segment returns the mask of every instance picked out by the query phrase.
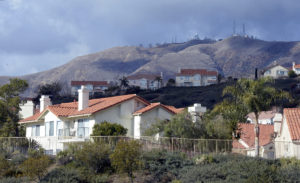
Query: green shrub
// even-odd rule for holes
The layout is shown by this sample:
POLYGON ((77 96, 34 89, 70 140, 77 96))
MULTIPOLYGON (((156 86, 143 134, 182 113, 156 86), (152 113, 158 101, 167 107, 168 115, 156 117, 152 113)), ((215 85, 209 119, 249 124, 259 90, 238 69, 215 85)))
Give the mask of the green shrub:
POLYGON ((111 150, 109 146, 105 144, 101 143, 94 143, 88 142, 90 143, 85 143, 82 145, 82 149, 78 150, 75 154, 75 164, 78 166, 84 167, 94 173, 102 173, 106 171, 111 170, 111 165, 109 155, 110 157, 111 151, 111 150))
POLYGON ((32 179, 38 178, 40 180, 46 173, 49 166, 51 162, 51 160, 48 156, 44 155, 40 155, 42 156, 35 157, 31 157, 29 158, 20 165, 21 169, 24 175, 32 179))
POLYGON ((110 156, 110 158, 112 162, 113 167, 118 171, 127 173, 127 174, 133 183, 134 176, 133 175, 133 171, 139 169, 140 165, 141 167, 141 162, 140 158, 141 154, 141 145, 138 141, 132 140, 130 141, 119 141, 114 151, 110 156))
POLYGON ((122 125, 114 123, 110 123, 106 121, 103 122, 99 124, 95 124, 93 128, 93 132, 91 136, 123 136, 127 134, 127 129, 122 126, 122 125))
POLYGON ((288 74, 289 78, 293 78, 297 77, 297 73, 296 75, 295 71, 291 70, 287 72, 289 73, 288 74))
POLYGON ((144 166, 144 169, 152 175, 155 182, 169 182, 177 178, 181 169, 184 167, 189 167, 193 165, 193 163, 189 160, 187 158, 184 153, 174 152, 175 153, 164 151, 158 150, 154 150, 152 151, 143 153, 142 157, 144 166))
POLYGON ((41 181, 41 183, 66 183, 64 182, 71 183, 78 183, 85 182, 80 176, 80 172, 77 170, 73 168, 56 168, 47 174, 41 181))
POLYGON ((29 179, 25 177, 20 178, 10 177, 6 177, 8 178, 4 178, 0 179, 0 183, 29 183, 30 181, 29 179))

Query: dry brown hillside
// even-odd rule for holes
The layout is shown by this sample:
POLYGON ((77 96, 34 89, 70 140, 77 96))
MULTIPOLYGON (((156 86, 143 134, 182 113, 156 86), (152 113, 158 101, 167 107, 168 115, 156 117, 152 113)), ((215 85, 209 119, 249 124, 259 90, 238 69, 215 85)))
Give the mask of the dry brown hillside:
MULTIPOLYGON (((300 42, 271 42, 241 37, 231 37, 217 42, 198 40, 193 40, 185 43, 167 44, 152 48, 130 47, 116 47, 104 51, 77 57, 66 64, 50 70, 20 77, 29 81, 30 88, 25 95, 33 97, 35 89, 39 84, 57 81, 64 83, 70 83, 70 80, 114 80, 124 75, 128 75, 141 72, 154 73, 164 72, 165 78, 173 77, 179 68, 202 68, 215 69, 226 76, 241 77, 247 77, 252 76, 256 67, 261 69, 273 63, 274 60, 285 66, 290 66, 293 61, 297 63, 300 57, 300 42)), ((9 77, 0 77, 0 84, 6 83, 9 77)))

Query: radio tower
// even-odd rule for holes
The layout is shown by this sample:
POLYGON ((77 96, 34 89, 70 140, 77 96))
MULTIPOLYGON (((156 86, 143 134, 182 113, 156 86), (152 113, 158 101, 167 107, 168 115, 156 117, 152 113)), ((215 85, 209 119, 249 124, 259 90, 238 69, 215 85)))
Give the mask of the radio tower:
POLYGON ((236 23, 234 19, 233 24, 233 36, 237 35, 236 34, 236 23))

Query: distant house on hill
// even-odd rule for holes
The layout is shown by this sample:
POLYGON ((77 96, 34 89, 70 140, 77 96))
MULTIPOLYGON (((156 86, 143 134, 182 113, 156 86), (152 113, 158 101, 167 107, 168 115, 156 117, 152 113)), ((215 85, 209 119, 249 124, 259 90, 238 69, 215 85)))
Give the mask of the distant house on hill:
POLYGON ((265 68, 262 73, 263 75, 263 77, 271 77, 275 79, 282 77, 287 77, 288 75, 288 71, 290 70, 280 65, 276 64, 275 65, 265 68))
MULTIPOLYGON (((259 115, 258 123, 261 124, 273 124, 274 122, 273 120, 275 116, 276 112, 274 111, 262 111, 259 115)), ((251 122, 249 123, 254 123, 256 121, 254 113, 252 112, 247 115, 247 121, 251 122)))
POLYGON ((136 75, 131 75, 127 77, 128 83, 131 86, 137 86, 141 88, 142 89, 149 89, 154 90, 158 89, 162 87, 163 78, 162 77, 162 73, 161 75, 147 74, 134 74, 136 75))
POLYGON ((283 112, 283 114, 282 123, 275 124, 275 132, 277 133, 277 137, 275 139, 276 154, 276 158, 287 157, 295 157, 300 160, 300 108, 285 108, 283 112))
POLYGON ((96 93, 102 93, 107 89, 109 85, 107 81, 71 81, 71 94, 74 95, 78 95, 78 92, 77 92, 81 87, 83 84, 89 91, 90 96, 96 93))
MULTIPOLYGON (((239 139, 234 139, 232 145, 232 152, 234 153, 238 153, 243 154, 249 156, 255 156, 255 148, 254 143, 255 141, 254 124, 244 123, 239 123, 238 126, 238 131, 239 139)), ((275 157, 275 152, 273 140, 274 130, 274 125, 269 125, 259 124, 260 133, 259 134, 259 153, 260 157, 262 157, 270 159, 274 159, 275 157)))
POLYGON ((176 86, 183 86, 187 87, 192 86, 206 86, 208 85, 217 83, 217 79, 218 73, 217 71, 211 71, 204 69, 179 69, 179 73, 176 74, 176 86))
POLYGON ((292 69, 298 76, 300 73, 300 64, 295 64, 295 62, 293 62, 292 69))
POLYGON ((43 95, 40 100, 40 111, 33 115, 18 122, 26 127, 26 137, 36 140, 46 151, 49 154, 55 154, 58 152, 67 148, 69 143, 82 142, 89 139, 93 129, 94 124, 98 124, 106 121, 120 124, 128 129, 127 136, 138 138, 142 135, 144 129, 158 120, 164 120, 171 119, 172 116, 182 111, 182 109, 178 109, 172 106, 169 106, 158 103, 150 103, 144 99, 134 94, 103 98, 93 99, 89 100, 89 91, 83 85, 78 92, 78 102, 60 103, 62 104, 52 105, 49 97, 43 95))

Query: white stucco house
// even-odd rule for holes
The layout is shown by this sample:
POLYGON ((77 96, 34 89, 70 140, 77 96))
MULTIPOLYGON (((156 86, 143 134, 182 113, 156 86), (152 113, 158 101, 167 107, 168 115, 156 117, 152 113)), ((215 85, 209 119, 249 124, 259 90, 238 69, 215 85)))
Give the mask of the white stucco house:
POLYGON ((127 77, 128 83, 131 86, 137 86, 141 88, 142 89, 148 89, 155 90, 161 88, 163 84, 162 83, 163 77, 161 73, 161 75, 147 74, 134 74, 136 75, 131 75, 127 77), (159 81, 156 79, 160 78, 161 80, 159 81))
POLYGON ((89 100, 89 91, 83 86, 78 92, 78 102, 63 103, 55 105, 51 105, 50 97, 46 96, 42 96, 40 100, 40 111, 32 116, 24 119, 19 122, 21 125, 25 125, 26 129, 26 137, 34 139, 39 142, 48 154, 55 154, 67 147, 69 142, 79 142, 89 139, 94 125, 106 121, 120 124, 128 129, 127 135, 132 137, 139 138, 142 134, 141 126, 148 126, 158 119, 162 120, 169 119, 174 115, 182 111, 172 106, 168 106, 158 103, 152 104, 140 97, 134 94, 103 98, 89 100))
POLYGON ((280 65, 276 65, 278 64, 265 68, 263 72, 262 71, 263 77, 271 77, 277 79, 275 78, 286 77, 288 76, 288 71, 290 71, 286 68, 280 65))
POLYGON ((275 128, 276 136, 275 140, 276 158, 287 157, 295 157, 300 160, 300 108, 285 108, 283 112, 282 122, 278 120, 278 122, 275 121, 275 128))
POLYGON ((175 78, 176 86, 192 87, 190 86, 206 86, 212 84, 216 84, 217 82, 218 71, 212 71, 204 69, 179 69, 179 71, 176 75, 176 80, 175 78))
MULTIPOLYGON (((239 123, 238 126, 238 131, 239 139, 234 139, 232 145, 232 152, 234 153, 238 153, 243 154, 249 156, 255 156, 255 145, 254 147, 255 141, 254 124, 246 123, 239 123)), ((274 159, 275 157, 275 149, 273 140, 274 132, 274 125, 263 124, 259 124, 259 131, 260 129, 259 138, 259 156, 265 158, 270 159, 274 159)))
POLYGON ((90 96, 95 94, 96 93, 104 93, 107 88, 108 90, 109 84, 107 81, 71 81, 71 94, 75 96, 76 95, 78 95, 78 91, 81 87, 83 85, 89 90, 89 94, 90 96))
MULTIPOLYGON (((273 120, 275 116, 276 112, 274 111, 263 111, 261 112, 260 112, 258 120, 259 125, 260 124, 274 124, 274 120, 273 120)), ((256 115, 252 112, 247 115, 247 121, 251 123, 254 123, 256 121, 255 116, 256 115)))
POLYGON ((296 64, 294 61, 292 64, 292 69, 298 76, 300 73, 300 64, 296 64))

